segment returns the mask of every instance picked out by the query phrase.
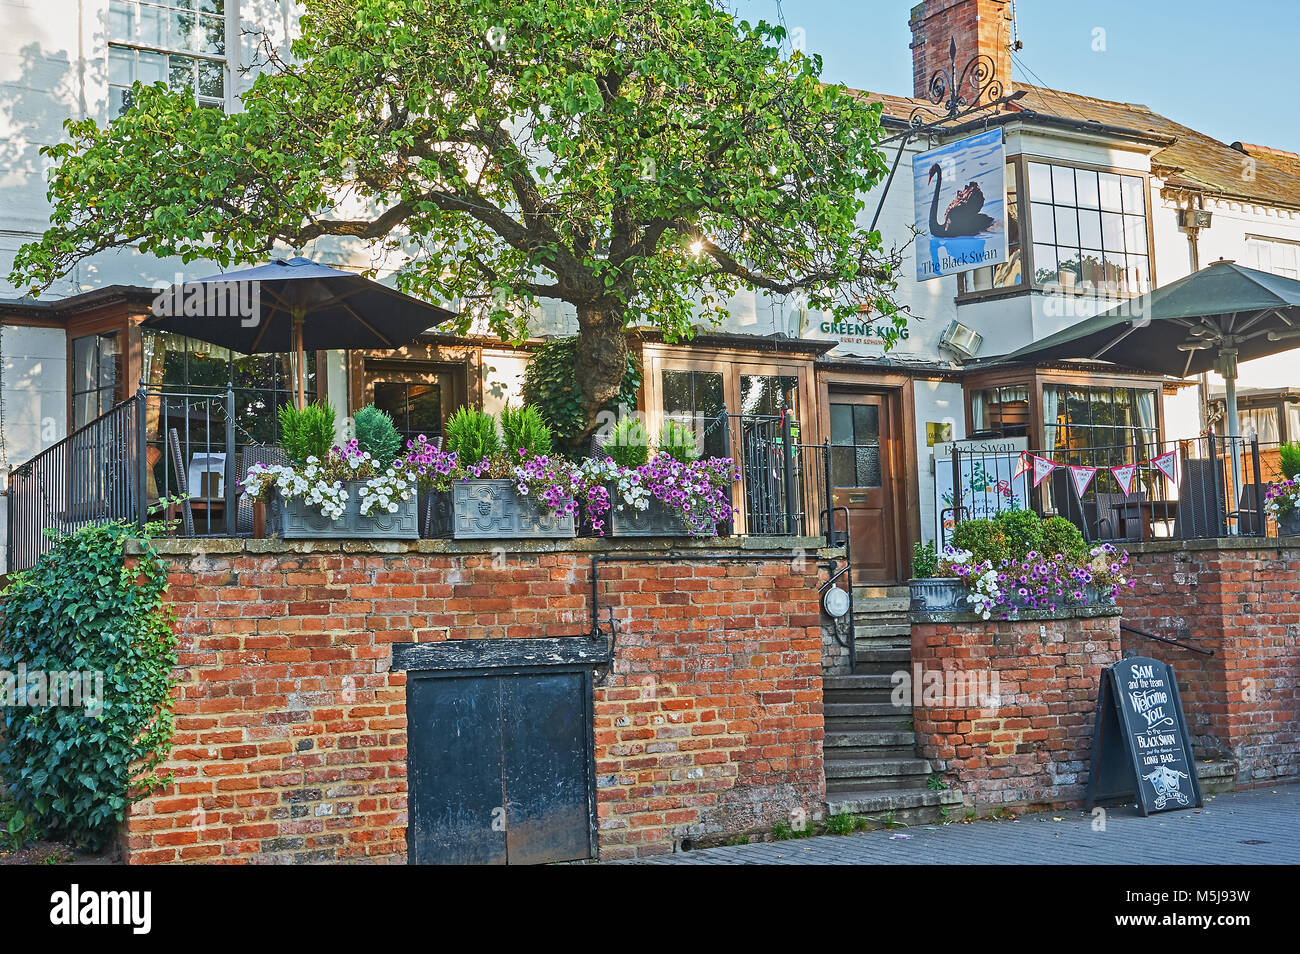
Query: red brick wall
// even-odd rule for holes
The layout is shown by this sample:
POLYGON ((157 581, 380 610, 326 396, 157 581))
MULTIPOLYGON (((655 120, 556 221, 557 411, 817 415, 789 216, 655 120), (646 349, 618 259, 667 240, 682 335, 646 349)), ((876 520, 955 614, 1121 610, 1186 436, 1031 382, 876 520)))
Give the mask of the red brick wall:
MULTIPOLYGON (((914 97, 928 99, 928 83, 935 70, 950 70, 949 41, 954 40, 957 46, 956 67, 958 78, 965 64, 978 54, 992 58, 995 78, 1002 82, 1004 94, 1012 90, 1010 45, 1012 41, 1010 0, 925 0, 912 8, 910 22, 913 37, 914 97)), ((969 98, 973 91, 968 85, 961 91, 969 98)))
MULTIPOLYGON (((464 638, 518 638, 573 635, 587 630, 591 541, 578 541, 558 552, 451 552, 457 545, 442 541, 396 544, 213 541, 197 555, 170 541, 171 593, 181 632, 174 750, 164 770, 175 774, 170 785, 130 810, 124 852, 131 863, 405 861, 407 817, 405 673, 391 671, 392 644, 464 638)), ((729 564, 641 563, 602 565, 601 607, 613 606, 621 628, 614 673, 595 697, 599 840, 602 858, 671 851, 675 842, 772 824, 801 809, 814 816, 823 809, 821 677, 816 561, 729 564)))
POLYGON ((1153 634, 1175 638, 1215 652, 1213 658, 1125 633, 1123 648, 1173 664, 1197 756, 1236 759, 1239 783, 1259 783, 1300 774, 1300 562, 1300 546, 1262 546, 1246 540, 1165 542, 1135 545, 1130 556, 1135 587, 1121 598, 1125 623, 1153 634))
POLYGON ((1101 671, 1121 658, 1117 617, 1109 616, 1018 621, 913 622, 911 636, 913 673, 943 672, 946 685, 953 685, 953 674, 977 678, 976 685, 996 693, 949 692, 932 701, 923 691, 913 704, 914 726, 921 755, 930 760, 935 770, 964 793, 967 804, 982 812, 1012 805, 1054 805, 1082 801, 1086 791, 1101 671))

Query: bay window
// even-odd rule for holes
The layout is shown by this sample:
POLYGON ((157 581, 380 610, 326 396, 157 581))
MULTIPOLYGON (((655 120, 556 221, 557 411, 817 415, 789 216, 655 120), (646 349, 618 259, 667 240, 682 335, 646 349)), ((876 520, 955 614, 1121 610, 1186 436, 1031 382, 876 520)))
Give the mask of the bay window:
POLYGON ((1035 284, 1062 290, 1127 295, 1142 294, 1150 289, 1150 265, 1145 178, 1141 176, 1029 161, 1027 169, 1032 266, 1035 284))

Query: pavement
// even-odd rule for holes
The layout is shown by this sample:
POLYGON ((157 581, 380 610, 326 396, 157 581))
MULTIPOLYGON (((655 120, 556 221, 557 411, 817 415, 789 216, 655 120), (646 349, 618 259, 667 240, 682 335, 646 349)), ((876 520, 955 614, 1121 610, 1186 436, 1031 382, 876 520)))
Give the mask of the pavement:
POLYGON ((1023 815, 1014 820, 986 820, 806 838, 689 851, 617 863, 630 864, 762 865, 967 864, 1000 865, 1062 864, 1071 865, 1133 865, 1156 864, 1247 865, 1300 863, 1300 784, 1207 796, 1203 810, 1187 809, 1142 817, 1135 807, 1106 808, 1104 819, 1084 811, 1048 812, 1023 815))

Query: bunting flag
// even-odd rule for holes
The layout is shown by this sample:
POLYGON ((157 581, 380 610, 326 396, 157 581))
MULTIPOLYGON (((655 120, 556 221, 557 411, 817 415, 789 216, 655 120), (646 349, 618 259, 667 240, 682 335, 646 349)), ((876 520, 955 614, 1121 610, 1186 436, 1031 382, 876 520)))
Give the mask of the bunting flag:
POLYGON ((1057 465, 1052 461, 1048 459, 1036 456, 1032 456, 1033 470, 1033 485, 1036 489, 1046 477, 1055 470, 1057 465))
POLYGON ((1175 451, 1170 451, 1153 459, 1149 462, 1158 469, 1173 482, 1176 487, 1177 483, 1177 457, 1175 451))
POLYGON ((1031 464, 1032 456, 1027 452, 1022 452, 1019 456, 1015 471, 1012 476, 1013 480, 1017 478, 1031 469, 1031 464))
POLYGON ((1097 472, 1098 467, 1082 466, 1070 466, 1069 468, 1078 496, 1082 497, 1097 472))
POLYGON ((1130 492, 1135 479, 1137 470, 1137 465, 1123 465, 1109 468, 1112 474, 1123 492, 1127 496, 1130 492))

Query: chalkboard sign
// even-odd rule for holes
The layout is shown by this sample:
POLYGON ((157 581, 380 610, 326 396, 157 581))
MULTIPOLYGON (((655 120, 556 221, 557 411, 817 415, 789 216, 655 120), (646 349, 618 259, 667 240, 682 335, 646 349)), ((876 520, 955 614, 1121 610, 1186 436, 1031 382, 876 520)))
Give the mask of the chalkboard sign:
POLYGON ((1103 671, 1095 731, 1088 797, 1088 805, 1107 799, 1135 796, 1142 815, 1203 805, 1190 739, 1171 665, 1146 657, 1129 657, 1103 671))

